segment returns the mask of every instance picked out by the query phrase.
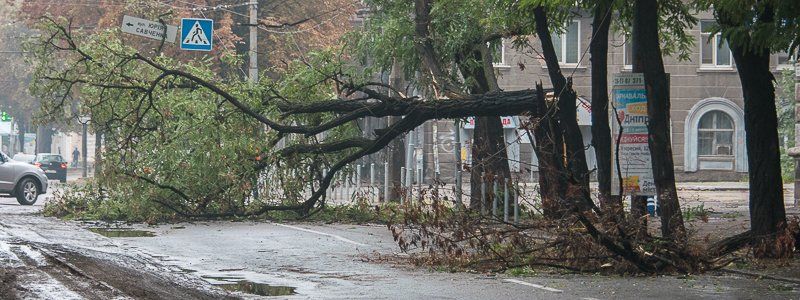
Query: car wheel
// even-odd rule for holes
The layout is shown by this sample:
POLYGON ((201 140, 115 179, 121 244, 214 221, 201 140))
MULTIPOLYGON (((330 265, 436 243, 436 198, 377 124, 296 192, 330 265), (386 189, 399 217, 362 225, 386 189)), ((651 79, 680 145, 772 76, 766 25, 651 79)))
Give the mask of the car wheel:
POLYGON ((29 178, 25 178, 17 185, 17 190, 15 194, 19 204, 24 205, 32 205, 36 202, 39 195, 38 187, 36 183, 33 179, 29 178))

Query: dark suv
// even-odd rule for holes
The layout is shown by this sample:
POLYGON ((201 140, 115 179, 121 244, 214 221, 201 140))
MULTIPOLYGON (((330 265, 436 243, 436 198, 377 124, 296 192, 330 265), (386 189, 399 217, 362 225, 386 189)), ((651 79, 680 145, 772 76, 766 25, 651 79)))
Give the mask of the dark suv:
POLYGON ((29 163, 16 161, 11 159, 0 151, 0 195, 5 194, 15 196, 18 202, 23 205, 33 205, 36 201, 39 195, 46 193, 48 186, 47 178, 43 170, 29 163))
POLYGON ((31 163, 36 166, 42 169, 45 173, 48 179, 58 180, 63 183, 66 182, 67 176, 67 162, 63 159, 61 155, 57 154, 47 153, 39 153, 31 163))

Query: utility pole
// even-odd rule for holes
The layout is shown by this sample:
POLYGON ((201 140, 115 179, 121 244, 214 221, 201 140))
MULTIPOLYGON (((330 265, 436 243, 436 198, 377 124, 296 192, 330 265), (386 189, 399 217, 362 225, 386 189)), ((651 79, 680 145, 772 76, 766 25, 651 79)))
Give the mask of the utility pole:
POLYGON ((253 0, 249 2, 250 15, 249 13, 249 22, 250 26, 249 31, 249 68, 248 77, 249 81, 253 83, 257 83, 258 79, 257 38, 257 28, 258 24, 257 9, 257 0, 253 0))
MULTIPOLYGON (((258 62, 257 43, 258 39, 257 30, 258 23, 257 8, 258 3, 257 0, 249 0, 249 51, 248 55, 249 59, 249 64, 248 79, 251 84, 254 85, 258 82, 258 62)), ((260 171, 255 177, 252 193, 255 200, 259 200, 259 183, 261 175, 260 171)), ((256 133, 256 138, 258 138, 258 133, 256 133)))

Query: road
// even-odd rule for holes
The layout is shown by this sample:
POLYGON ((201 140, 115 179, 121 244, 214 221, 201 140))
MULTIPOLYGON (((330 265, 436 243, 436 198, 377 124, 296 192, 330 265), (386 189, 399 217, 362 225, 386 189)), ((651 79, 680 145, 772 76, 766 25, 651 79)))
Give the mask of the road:
POLYGON ((136 299, 205 299, 229 297, 259 298, 253 294, 280 295, 273 298, 285 299, 630 299, 634 298, 673 299, 719 298, 740 299, 797 299, 798 287, 784 283, 725 274, 709 274, 697 276, 624 277, 542 273, 532 277, 440 272, 405 265, 386 227, 376 225, 343 225, 289 224, 266 222, 205 222, 156 226, 134 225, 133 229, 151 232, 156 236, 108 238, 88 230, 91 224, 63 221, 38 215, 45 197, 34 207, 22 207, 10 198, 0 199, 0 268, 6 290, 16 287, 17 297, 35 299, 93 299, 97 298, 136 299), (218 287, 247 292, 228 292, 218 287))

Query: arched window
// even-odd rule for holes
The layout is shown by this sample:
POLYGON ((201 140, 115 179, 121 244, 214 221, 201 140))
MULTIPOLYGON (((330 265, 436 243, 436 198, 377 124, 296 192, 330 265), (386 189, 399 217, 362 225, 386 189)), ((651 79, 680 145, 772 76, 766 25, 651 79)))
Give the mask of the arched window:
POLYGON ((715 110, 704 114, 699 121, 698 130, 698 155, 703 156, 733 156, 734 124, 732 118, 727 114, 719 110, 715 110))
POLYGON ((747 156, 745 144, 744 119, 744 113, 738 105, 724 98, 708 98, 699 101, 690 109, 684 123, 684 172, 694 172, 700 170, 729 170, 739 172, 747 172, 747 156))

